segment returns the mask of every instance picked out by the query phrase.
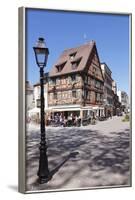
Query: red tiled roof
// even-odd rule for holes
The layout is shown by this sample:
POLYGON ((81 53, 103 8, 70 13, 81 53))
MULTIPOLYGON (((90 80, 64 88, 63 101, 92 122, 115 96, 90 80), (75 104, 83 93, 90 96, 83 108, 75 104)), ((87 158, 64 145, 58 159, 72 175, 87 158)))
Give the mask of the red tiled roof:
POLYGON ((75 48, 72 48, 64 50, 54 65, 50 71, 49 75, 50 77, 62 75, 74 72, 83 71, 87 63, 89 57, 96 42, 92 41, 88 43, 75 48), (77 68, 72 69, 72 64, 73 62, 77 62, 79 59, 79 62, 77 68), (55 67, 63 64, 64 66, 60 72, 57 72, 57 67, 55 67), (70 55, 75 54, 74 58, 71 59, 70 55))

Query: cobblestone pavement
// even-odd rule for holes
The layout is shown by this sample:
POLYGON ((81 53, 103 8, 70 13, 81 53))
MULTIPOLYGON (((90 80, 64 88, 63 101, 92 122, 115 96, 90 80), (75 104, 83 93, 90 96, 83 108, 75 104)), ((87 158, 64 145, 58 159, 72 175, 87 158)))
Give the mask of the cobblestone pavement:
POLYGON ((91 125, 83 127, 69 127, 65 128, 61 127, 47 127, 46 132, 47 141, 48 149, 47 149, 49 165, 49 169, 52 174, 53 171, 53 176, 51 180, 47 183, 41 185, 37 183, 37 175, 39 155, 39 149, 40 135, 39 126, 31 124, 27 125, 26 150, 26 172, 27 178, 26 185, 28 191, 45 190, 53 190, 58 189, 67 190, 74 189, 99 187, 112 186, 130 186, 130 153, 130 126, 129 122, 122 122, 122 117, 114 117, 105 121, 99 122, 95 125, 91 125))

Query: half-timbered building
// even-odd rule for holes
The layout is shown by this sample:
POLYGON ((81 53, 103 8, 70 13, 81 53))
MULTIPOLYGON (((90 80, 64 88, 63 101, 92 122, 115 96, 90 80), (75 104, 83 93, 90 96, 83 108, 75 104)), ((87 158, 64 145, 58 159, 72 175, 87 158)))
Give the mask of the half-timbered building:
POLYGON ((67 116, 68 113, 75 112, 82 117, 95 114, 94 115, 100 116, 104 113, 103 100, 103 92, 104 80, 102 72, 99 58, 95 42, 92 41, 88 43, 75 48, 72 48, 64 50, 52 68, 49 73, 48 94, 48 106, 54 110, 61 112, 65 112, 67 116))

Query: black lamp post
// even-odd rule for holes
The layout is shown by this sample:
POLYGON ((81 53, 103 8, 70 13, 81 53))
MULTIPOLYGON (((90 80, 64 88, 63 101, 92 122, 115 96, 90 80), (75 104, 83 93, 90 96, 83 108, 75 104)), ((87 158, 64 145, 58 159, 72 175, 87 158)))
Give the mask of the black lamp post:
POLYGON ((40 70, 40 85, 41 89, 40 96, 41 107, 40 118, 40 129, 41 133, 40 150, 39 167, 37 175, 39 176, 39 183, 45 183, 50 179, 50 175, 48 167, 47 149, 46 142, 45 122, 45 116, 44 107, 45 109, 44 100, 44 67, 45 67, 47 63, 47 60, 49 53, 48 47, 47 49, 44 40, 44 38, 39 38, 35 47, 33 47, 35 54, 36 62, 40 70))

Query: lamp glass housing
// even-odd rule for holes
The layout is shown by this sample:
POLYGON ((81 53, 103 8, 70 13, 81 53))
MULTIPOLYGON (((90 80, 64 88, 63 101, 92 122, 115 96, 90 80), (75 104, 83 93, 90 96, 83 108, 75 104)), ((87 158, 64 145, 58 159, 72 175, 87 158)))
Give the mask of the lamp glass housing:
POLYGON ((37 65, 40 67, 45 67, 46 65, 49 53, 48 47, 47 49, 44 41, 44 38, 39 38, 35 47, 33 47, 35 53, 36 61, 37 65))

